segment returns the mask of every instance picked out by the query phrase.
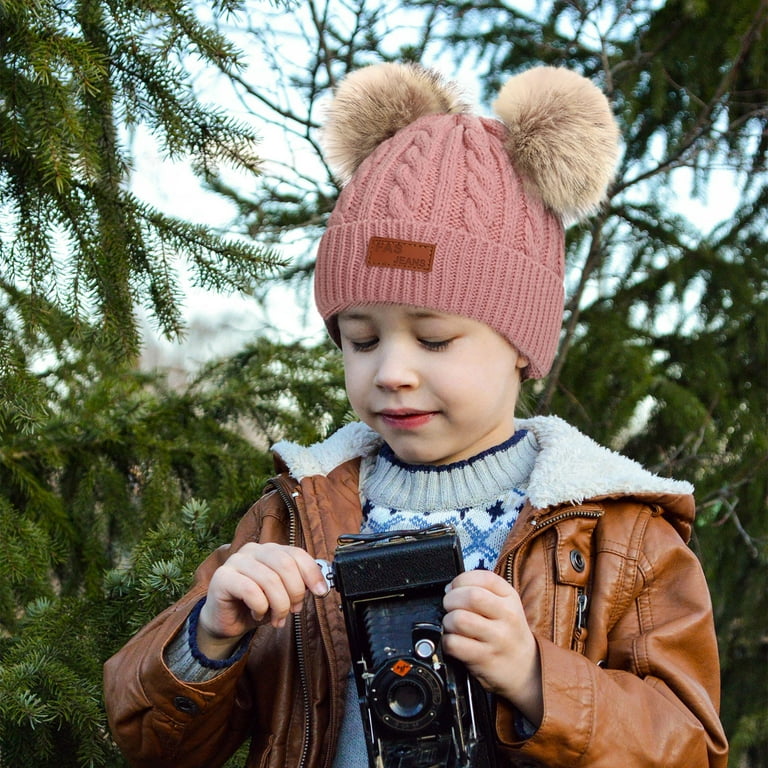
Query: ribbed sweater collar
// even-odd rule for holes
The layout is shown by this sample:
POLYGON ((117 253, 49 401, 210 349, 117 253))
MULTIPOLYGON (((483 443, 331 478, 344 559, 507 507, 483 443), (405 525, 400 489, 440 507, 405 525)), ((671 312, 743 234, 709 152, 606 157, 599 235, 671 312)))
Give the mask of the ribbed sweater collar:
POLYGON ((361 471, 361 493, 372 504, 398 509, 407 509, 417 512, 474 507, 500 497, 512 487, 524 492, 538 452, 538 445, 532 432, 520 430, 507 441, 468 460, 440 466, 406 464, 397 459, 388 446, 384 445, 379 452, 363 460, 361 471))

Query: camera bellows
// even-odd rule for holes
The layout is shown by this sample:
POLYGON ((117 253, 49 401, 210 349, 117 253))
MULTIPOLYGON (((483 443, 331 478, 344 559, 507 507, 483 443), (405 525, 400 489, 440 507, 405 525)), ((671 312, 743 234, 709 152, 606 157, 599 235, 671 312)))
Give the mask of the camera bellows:
POLYGON ((427 624, 439 633, 444 613, 431 595, 429 598, 415 599, 408 601, 386 599, 372 602, 366 606, 364 613, 364 623, 370 644, 374 667, 378 667, 393 658, 401 656, 411 656, 416 653, 414 635, 414 627, 427 624))

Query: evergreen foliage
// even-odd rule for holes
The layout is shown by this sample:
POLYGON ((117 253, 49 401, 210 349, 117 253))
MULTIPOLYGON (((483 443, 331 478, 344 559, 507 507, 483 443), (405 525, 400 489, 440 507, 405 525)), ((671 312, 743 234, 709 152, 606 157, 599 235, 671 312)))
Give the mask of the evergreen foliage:
MULTIPOLYGON (((137 198, 126 185, 131 163, 129 136, 140 127, 152 135, 168 158, 189 157, 201 176, 214 178, 223 163, 255 174, 258 170, 254 130, 198 100, 188 66, 192 57, 231 76, 239 69, 238 51, 211 27, 198 20, 188 0, 104 2, 100 0, 4 0, 0 5, 0 371, 0 418, 13 418, 20 426, 40 416, 45 406, 34 374, 23 359, 22 340, 47 330, 51 306, 70 317, 69 337, 77 334, 109 351, 117 361, 136 356, 139 340, 135 309, 144 306, 167 336, 178 336, 182 332, 178 260, 184 255, 198 284, 221 290, 248 290, 275 265, 275 257, 252 243, 224 237, 205 226, 168 216, 137 198), (95 316, 99 325, 87 325, 95 316)), ((228 16, 242 5, 233 0, 212 3, 211 12, 228 16)))
POLYGON ((182 390, 171 389, 160 374, 142 374, 125 366, 115 371, 111 358, 84 355, 47 378, 50 417, 20 433, 7 422, 0 432, 0 661, 0 766, 124 766, 109 738, 101 698, 102 665, 134 632, 188 589, 196 566, 217 546, 230 540, 235 526, 274 469, 266 446, 280 438, 315 442, 348 417, 340 360, 323 345, 320 349, 280 345, 261 338, 229 360, 205 366, 182 390))
POLYGON ((103 583, 89 595, 37 599, 25 606, 13 637, 0 642, 0 746, 0 766, 127 766, 109 738, 102 704, 101 673, 103 658, 118 649, 125 639, 181 595, 190 583, 197 564, 224 539, 205 503, 190 499, 181 509, 147 533, 133 549, 131 561, 105 573, 103 583))

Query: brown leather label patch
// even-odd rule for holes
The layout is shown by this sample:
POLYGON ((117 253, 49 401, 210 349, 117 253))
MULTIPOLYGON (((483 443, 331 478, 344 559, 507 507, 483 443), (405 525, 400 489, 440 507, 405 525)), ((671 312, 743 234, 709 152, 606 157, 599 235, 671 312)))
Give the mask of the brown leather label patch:
POLYGON ((432 268, 436 245, 432 244, 377 237, 372 237, 369 242, 366 261, 367 266, 374 266, 407 269, 423 272, 430 272, 432 268))

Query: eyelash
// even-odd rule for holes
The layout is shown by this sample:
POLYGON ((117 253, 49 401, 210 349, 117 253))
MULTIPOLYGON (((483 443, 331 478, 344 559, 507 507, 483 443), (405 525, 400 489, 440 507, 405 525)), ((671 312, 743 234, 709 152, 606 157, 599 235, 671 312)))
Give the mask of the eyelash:
POLYGON ((420 343, 428 349, 432 351, 439 351, 446 348, 450 343, 452 339, 444 339, 446 340, 434 341, 420 340, 420 343))
POLYGON ((350 345, 355 352, 363 352, 371 350, 376 345, 376 340, 367 341, 363 342, 358 342, 350 340, 350 345))
MULTIPOLYGON (((440 351, 448 347, 451 341, 451 339, 432 341, 420 339, 419 343, 429 351, 440 351)), ((372 350, 378 342, 378 338, 365 341, 349 341, 354 351, 359 352, 364 352, 372 350)))

